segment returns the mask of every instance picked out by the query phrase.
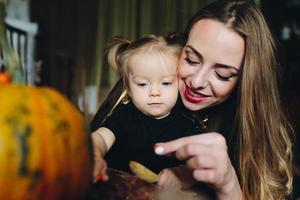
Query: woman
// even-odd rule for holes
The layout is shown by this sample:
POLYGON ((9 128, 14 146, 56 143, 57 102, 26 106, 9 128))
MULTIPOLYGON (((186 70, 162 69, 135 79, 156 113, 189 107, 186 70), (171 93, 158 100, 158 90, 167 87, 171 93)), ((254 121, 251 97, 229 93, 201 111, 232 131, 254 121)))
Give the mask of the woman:
MULTIPOLYGON (((197 135, 186 137, 165 143, 160 143, 155 146, 155 152, 160 155, 165 155, 174 152, 177 158, 181 160, 186 160, 186 166, 196 180, 210 185, 215 191, 217 199, 225 200, 230 199, 272 200, 282 199, 288 196, 292 187, 292 172, 291 168, 292 152, 292 145, 289 137, 290 129, 289 125, 281 110, 277 82, 277 67, 274 42, 264 18, 256 5, 249 1, 220 0, 206 6, 200 10, 191 18, 185 33, 186 38, 179 65, 179 90, 184 106, 197 114, 206 128, 205 133, 197 135)), ((159 185, 167 185, 172 170, 166 169, 160 175, 159 185)))
MULTIPOLYGON (((291 191, 292 185, 291 159, 292 155, 289 125, 282 113, 280 105, 277 83, 275 48, 273 39, 262 14, 254 3, 247 1, 217 1, 198 11, 190 20, 185 33, 186 40, 179 64, 179 89, 182 100, 185 107, 202 115, 207 115, 207 133, 183 138, 166 143, 156 144, 155 153, 162 155, 176 152, 177 159, 186 160, 186 167, 192 171, 194 179, 207 183, 214 188, 218 199, 257 199, 261 200, 282 199, 288 196, 291 191)), ((160 185, 167 184, 169 171, 165 170, 161 175, 160 185)))

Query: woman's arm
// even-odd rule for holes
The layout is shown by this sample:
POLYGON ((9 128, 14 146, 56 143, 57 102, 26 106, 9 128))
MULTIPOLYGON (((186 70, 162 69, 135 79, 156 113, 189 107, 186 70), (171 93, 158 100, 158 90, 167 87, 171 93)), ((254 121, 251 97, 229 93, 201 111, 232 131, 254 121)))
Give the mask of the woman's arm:
POLYGON ((105 155, 109 150, 113 144, 115 140, 115 136, 114 135, 110 130, 104 127, 102 127, 91 133, 91 135, 93 146, 94 165, 93 170, 93 182, 97 182, 99 180, 105 181, 109 179, 106 173, 107 166, 105 160, 103 159, 105 155))
POLYGON ((206 133, 204 134, 196 135, 182 138, 165 143, 156 144, 155 148, 155 152, 160 155, 168 154, 174 152, 177 158, 181 160, 186 160, 186 164, 187 168, 193 171, 193 177, 198 181, 204 182, 210 185, 215 189, 218 200, 230 200, 234 199, 237 200, 242 199, 242 195, 241 190, 237 176, 235 171, 232 165, 228 155, 226 142, 224 137, 217 133, 206 133))

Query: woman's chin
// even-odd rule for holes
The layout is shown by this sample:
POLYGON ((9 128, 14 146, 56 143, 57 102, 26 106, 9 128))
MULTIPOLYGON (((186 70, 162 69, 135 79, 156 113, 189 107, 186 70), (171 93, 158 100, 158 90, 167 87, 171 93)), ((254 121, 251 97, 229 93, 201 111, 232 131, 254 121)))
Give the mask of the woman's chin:
POLYGON ((207 107, 209 106, 206 104, 200 103, 202 104, 197 104, 189 101, 183 98, 182 101, 185 107, 190 110, 193 111, 198 111, 206 108, 207 107))

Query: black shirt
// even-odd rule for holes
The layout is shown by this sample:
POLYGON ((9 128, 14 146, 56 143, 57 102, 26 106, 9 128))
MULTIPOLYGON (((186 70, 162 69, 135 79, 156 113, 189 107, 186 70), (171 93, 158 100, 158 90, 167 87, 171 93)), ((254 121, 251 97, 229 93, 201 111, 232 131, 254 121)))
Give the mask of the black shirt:
POLYGON ((159 173, 162 169, 177 166, 183 163, 174 157, 156 155, 153 150, 153 144, 160 142, 164 142, 191 135, 202 133, 202 128, 197 117, 183 107, 179 100, 168 116, 162 119, 155 119, 144 114, 136 108, 132 102, 125 104, 120 104, 111 115, 107 117, 101 127, 106 127, 114 133, 116 139, 114 144, 105 157, 109 167, 128 172, 130 172, 128 164, 131 159, 142 164, 157 173, 159 173))

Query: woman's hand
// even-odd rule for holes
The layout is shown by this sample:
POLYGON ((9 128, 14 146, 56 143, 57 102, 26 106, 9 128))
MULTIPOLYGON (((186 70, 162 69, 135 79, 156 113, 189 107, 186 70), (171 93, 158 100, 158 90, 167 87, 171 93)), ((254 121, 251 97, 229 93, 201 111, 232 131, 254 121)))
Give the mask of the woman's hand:
POLYGON ((175 152, 176 157, 181 160, 186 160, 186 167, 193 171, 193 177, 198 181, 204 182, 210 185, 215 188, 216 194, 218 198, 223 200, 232 199, 242 199, 241 189, 234 169, 229 158, 227 151, 227 147, 225 139, 223 136, 217 133, 206 133, 204 134, 196 135, 182 138, 168 142, 164 143, 159 143, 155 145, 155 152, 160 155, 169 154, 175 152))
POLYGON ((187 189, 191 187, 197 181, 193 178, 192 171, 189 169, 184 165, 176 167, 172 168, 168 168, 163 170, 159 173, 159 180, 157 184, 160 186, 164 187, 162 188, 175 189, 187 189))
POLYGON ((157 184, 162 187, 164 188, 173 189, 181 189, 182 185, 182 184, 179 178, 175 175, 174 171, 170 168, 169 168, 162 170, 159 174, 159 180, 157 184))

